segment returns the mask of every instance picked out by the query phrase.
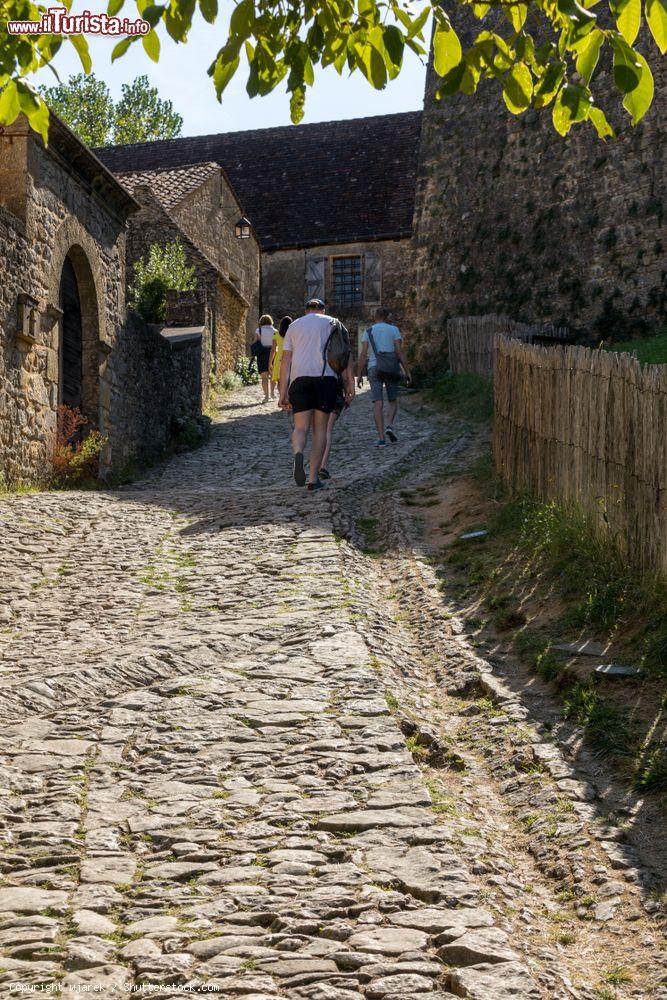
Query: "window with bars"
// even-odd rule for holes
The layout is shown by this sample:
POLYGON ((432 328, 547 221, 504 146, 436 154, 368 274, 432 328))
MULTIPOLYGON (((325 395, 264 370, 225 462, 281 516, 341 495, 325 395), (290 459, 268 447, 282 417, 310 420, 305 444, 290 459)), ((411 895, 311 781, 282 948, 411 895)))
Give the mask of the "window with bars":
POLYGON ((338 305, 351 305, 363 302, 362 285, 362 256, 346 256, 332 258, 333 301, 338 305))

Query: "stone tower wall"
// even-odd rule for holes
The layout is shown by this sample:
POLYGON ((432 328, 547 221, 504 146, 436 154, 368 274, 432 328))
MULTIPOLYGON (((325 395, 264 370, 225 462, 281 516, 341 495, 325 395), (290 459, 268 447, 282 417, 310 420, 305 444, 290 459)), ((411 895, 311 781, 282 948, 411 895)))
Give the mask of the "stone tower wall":
POLYGON ((654 68, 656 91, 653 107, 636 129, 627 126, 618 141, 603 143, 589 125, 579 126, 564 140, 552 128, 550 109, 515 117, 506 110, 498 85, 486 82, 473 98, 460 95, 437 102, 434 96, 436 78, 431 66, 427 78, 414 226, 415 284, 419 358, 424 361, 445 351, 444 320, 456 314, 505 313, 515 319, 566 324, 593 338, 657 329, 664 320, 666 303, 667 237, 665 230, 666 120, 664 87, 665 67, 651 39, 642 46, 654 68))

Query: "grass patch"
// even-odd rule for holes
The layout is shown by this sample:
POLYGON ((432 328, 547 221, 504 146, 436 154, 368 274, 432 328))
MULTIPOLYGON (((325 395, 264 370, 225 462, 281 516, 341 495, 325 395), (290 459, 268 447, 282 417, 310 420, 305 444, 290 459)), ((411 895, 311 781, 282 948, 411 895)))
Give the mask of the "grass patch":
POLYGON ((667 328, 656 335, 649 337, 620 342, 613 344, 604 344, 605 350, 624 353, 634 352, 641 363, 654 365, 667 364, 667 328))
POLYGON ((627 714, 602 697, 593 683, 575 682, 567 691, 564 697, 566 717, 574 719, 585 731, 588 742, 599 755, 619 757, 630 756, 637 751, 637 735, 627 719, 627 714))
POLYGON ((363 537, 363 551, 368 554, 373 554, 378 552, 378 523, 377 518, 371 517, 360 517, 356 519, 356 525, 363 537))
POLYGON ((667 580, 641 576, 617 548, 611 535, 597 529, 578 507, 520 496, 508 498, 492 479, 479 487, 494 508, 487 520, 488 533, 482 546, 456 542, 442 550, 447 575, 440 574, 443 590, 478 610, 482 602, 498 632, 509 634, 515 651, 539 678, 554 685, 563 702, 565 715, 581 727, 594 753, 614 760, 638 792, 664 793, 667 789, 667 749, 661 729, 667 698, 659 684, 667 674, 667 580), (582 663, 552 648, 554 642, 570 637, 623 640, 623 661, 642 665, 647 676, 645 682, 598 683, 599 677, 581 674, 582 663), (557 603, 553 613, 549 606, 555 596, 557 603), (532 624, 530 619, 533 614, 541 616, 532 624))
POLYGON ((400 707, 399 701, 395 695, 389 691, 385 691, 385 699, 388 707, 391 712, 395 712, 399 711, 400 707))
POLYGON ((633 977, 629 969, 625 967, 615 967, 608 970, 605 974, 604 978, 606 982, 615 985, 629 984, 633 981, 633 977))
POLYGON ((640 575, 631 568, 609 534, 594 530, 589 520, 579 508, 554 501, 544 502, 524 497, 510 500, 497 516, 492 530, 497 534, 515 532, 519 549, 545 576, 571 605, 560 623, 566 629, 588 629, 611 636, 642 619, 645 625, 638 640, 638 655, 646 669, 667 676, 667 582, 653 577, 640 575))
POLYGON ((457 374, 447 372, 436 375, 425 383, 424 392, 426 398, 440 408, 467 421, 479 423, 490 420, 493 415, 493 392, 491 383, 479 376, 471 373, 457 374))

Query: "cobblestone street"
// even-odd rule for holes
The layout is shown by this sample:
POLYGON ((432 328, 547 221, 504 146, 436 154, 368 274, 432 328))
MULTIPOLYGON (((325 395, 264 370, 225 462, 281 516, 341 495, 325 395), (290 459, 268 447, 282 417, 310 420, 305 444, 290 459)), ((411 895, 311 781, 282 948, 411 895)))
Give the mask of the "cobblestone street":
POLYGON ((452 835, 402 732, 377 661, 377 643, 391 644, 393 662, 404 675, 413 664, 414 640, 372 586, 353 587, 345 561, 373 562, 341 538, 346 517, 339 498, 369 491, 383 477, 413 475, 434 430, 415 413, 402 413, 399 444, 376 454, 368 398, 362 394, 337 430, 331 485, 320 495, 309 495, 292 483, 288 417, 258 403, 257 387, 227 397, 208 446, 176 457, 141 481, 117 491, 26 494, 1 498, 0 519, 3 565, 0 611, 0 788, 1 792, 0 991, 7 995, 19 985, 58 984, 65 996, 95 986, 99 996, 142 988, 143 996, 220 995, 225 998, 331 1000, 468 996, 480 1000, 585 996, 538 980, 530 954, 513 940, 486 902, 478 876, 479 846, 452 835))

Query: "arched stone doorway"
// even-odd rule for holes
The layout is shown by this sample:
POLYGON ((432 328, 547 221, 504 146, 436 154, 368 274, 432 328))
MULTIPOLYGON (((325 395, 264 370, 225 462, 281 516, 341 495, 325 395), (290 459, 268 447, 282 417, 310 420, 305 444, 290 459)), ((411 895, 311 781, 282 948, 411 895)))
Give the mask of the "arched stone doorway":
POLYGON ((73 264, 68 256, 65 260, 62 271, 60 287, 60 306, 62 310, 60 356, 61 362, 59 404, 73 408, 82 408, 83 400, 83 339, 81 306, 76 275, 73 264))
POLYGON ((97 295, 92 271, 86 255, 81 247, 73 245, 68 252, 62 266, 59 289, 59 304, 62 311, 59 342, 59 385, 58 404, 80 409, 90 425, 99 426, 99 327, 97 295))

